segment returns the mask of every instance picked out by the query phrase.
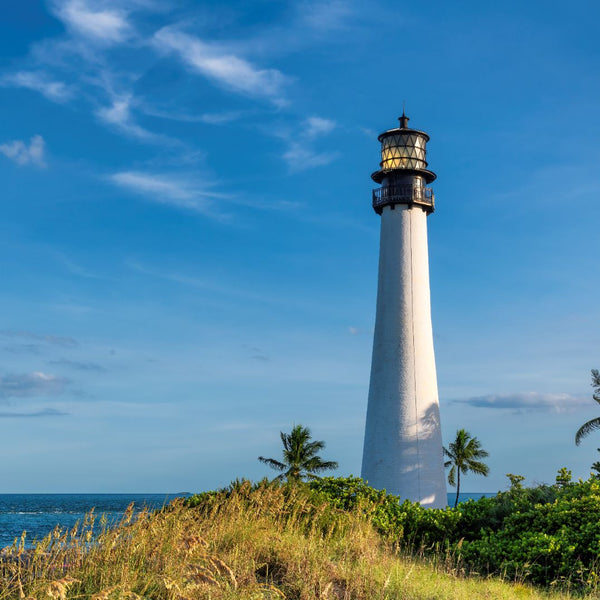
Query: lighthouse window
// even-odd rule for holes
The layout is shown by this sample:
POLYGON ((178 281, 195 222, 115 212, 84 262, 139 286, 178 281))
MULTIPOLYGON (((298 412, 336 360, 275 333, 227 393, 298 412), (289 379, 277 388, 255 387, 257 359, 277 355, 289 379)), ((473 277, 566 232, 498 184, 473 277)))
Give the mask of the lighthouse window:
POLYGON ((427 164, 425 159, 426 155, 425 144, 425 138, 416 134, 396 134, 385 137, 382 141, 382 147, 381 154, 382 160, 381 165, 382 169, 411 169, 426 168, 427 164))

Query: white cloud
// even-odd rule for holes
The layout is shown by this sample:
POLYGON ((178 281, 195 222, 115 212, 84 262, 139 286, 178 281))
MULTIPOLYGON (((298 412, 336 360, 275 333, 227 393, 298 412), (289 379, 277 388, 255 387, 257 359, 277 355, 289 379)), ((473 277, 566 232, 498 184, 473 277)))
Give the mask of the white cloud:
POLYGON ((29 145, 20 140, 16 140, 0 145, 0 152, 18 164, 21 165, 33 164, 39 166, 45 166, 44 156, 45 150, 45 142, 41 135, 34 135, 30 140, 29 145))
POLYGON ((131 34, 131 26, 127 20, 127 14, 124 10, 108 6, 102 2, 88 2, 88 0, 54 0, 54 11, 56 15, 72 33, 90 40, 106 44, 121 43, 131 34))
POLYGON ((198 183, 186 178, 151 174, 131 171, 112 174, 109 178, 113 183, 149 198, 156 202, 193 210, 207 214, 211 212, 211 199, 224 197, 220 194, 211 192, 201 187, 198 183))
POLYGON ((20 397, 31 397, 63 394, 69 381, 65 378, 59 377, 41 372, 35 372, 28 374, 12 375, 0 376, 0 398, 5 399, 20 397))
POLYGON ((334 129, 336 125, 335 121, 328 119, 314 116, 306 119, 305 124, 304 135, 307 137, 312 138, 328 134, 334 129))
POLYGON ((55 102, 65 102, 74 96, 71 88, 62 82, 50 79, 45 73, 37 71, 21 71, 16 73, 5 76, 2 80, 2 85, 20 87, 39 92, 48 99, 55 102))
POLYGON ((336 121, 316 116, 306 118, 294 131, 286 128, 276 128, 269 130, 270 134, 283 140, 287 146, 287 150, 281 155, 291 172, 295 172, 326 165, 331 163, 340 155, 336 152, 318 152, 313 149, 315 142, 319 137, 329 134, 336 126, 336 121))
POLYGON ((148 131, 134 122, 131 112, 132 100, 132 95, 122 95, 120 96, 113 96, 111 105, 97 110, 96 115, 107 124, 115 127, 124 133, 140 139, 149 141, 156 140, 161 137, 153 133, 148 131))
POLYGON ((205 123, 209 124, 218 125, 232 122, 241 118, 242 114, 240 111, 225 111, 227 112, 213 113, 205 113, 199 116, 198 120, 205 123))
POLYGON ((167 175, 130 171, 125 171, 111 174, 108 179, 113 183, 156 202, 195 211, 220 221, 230 221, 231 215, 227 210, 227 206, 242 206, 250 209, 274 211, 296 211, 302 206, 298 203, 284 200, 260 199, 248 197, 237 197, 230 194, 212 191, 213 184, 198 181, 195 177, 180 175, 167 175), (214 200, 220 200, 219 207, 215 205, 214 200))
POLYGON ((258 69, 249 62, 214 45, 207 44, 198 38, 189 35, 170 27, 165 27, 157 32, 154 37, 155 44, 162 50, 176 52, 185 63, 206 77, 235 92, 257 97, 267 97, 279 104, 284 103, 283 93, 282 89, 287 79, 281 72, 275 69, 258 69))
POLYGON ((97 111, 98 116, 103 120, 111 124, 121 126, 127 126, 131 118, 130 109, 130 99, 129 95, 124 97, 115 99, 111 106, 102 108, 97 111))
POLYGON ((147 103, 142 102, 139 107, 140 111, 149 116, 165 119, 183 122, 200 122, 213 125, 219 125, 229 123, 240 119, 244 116, 244 111, 232 111, 212 112, 197 114, 185 112, 179 109, 165 108, 158 108, 147 103))
POLYGON ((453 400, 452 404, 466 404, 474 407, 496 409, 506 409, 518 412, 525 412, 540 411, 561 413, 569 412, 590 404, 590 399, 584 396, 578 396, 562 393, 521 392, 521 393, 489 395, 453 400))
POLYGON ((327 165, 337 158, 337 153, 316 153, 302 145, 294 142, 287 151, 283 155, 284 160, 287 162, 288 166, 291 171, 299 171, 315 167, 327 165))

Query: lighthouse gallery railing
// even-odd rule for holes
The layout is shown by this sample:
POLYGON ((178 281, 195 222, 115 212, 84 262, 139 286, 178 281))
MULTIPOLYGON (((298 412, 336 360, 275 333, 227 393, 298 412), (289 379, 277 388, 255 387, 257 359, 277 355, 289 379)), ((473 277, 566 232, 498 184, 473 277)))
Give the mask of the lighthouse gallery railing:
POLYGON ((415 204, 423 205, 433 212, 434 208, 434 194, 432 188, 422 186, 404 185, 388 185, 373 190, 372 200, 373 206, 376 212, 381 213, 382 208, 387 205, 404 204, 410 205, 415 204))

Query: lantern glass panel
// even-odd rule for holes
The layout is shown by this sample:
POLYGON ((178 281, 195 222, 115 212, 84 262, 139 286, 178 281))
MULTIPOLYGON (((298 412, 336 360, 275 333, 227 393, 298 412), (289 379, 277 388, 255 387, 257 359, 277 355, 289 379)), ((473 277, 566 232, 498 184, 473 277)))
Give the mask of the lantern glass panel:
POLYGON ((381 167, 384 169, 413 169, 426 168, 426 151, 425 146, 426 142, 424 137, 417 134, 398 133, 388 136, 382 140, 382 147, 381 156, 382 160, 381 167))

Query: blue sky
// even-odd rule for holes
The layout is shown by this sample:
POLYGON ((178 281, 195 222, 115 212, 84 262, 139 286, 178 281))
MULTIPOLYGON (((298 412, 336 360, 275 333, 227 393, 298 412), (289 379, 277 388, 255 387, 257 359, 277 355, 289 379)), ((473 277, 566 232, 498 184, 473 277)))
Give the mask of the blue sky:
POLYGON ((551 481, 563 465, 584 478, 597 457, 600 435, 574 447, 576 427, 599 412, 591 398, 590 369, 600 368, 598 234, 600 215, 600 43, 596 32, 600 10, 596 2, 457 2, 313 1, 193 2, 182 0, 31 0, 6 7, 0 29, 0 175, 2 182, 0 229, 0 424, 5 458, 1 478, 3 492, 168 492, 206 490, 243 476, 255 479, 270 474, 257 455, 279 456, 279 432, 301 422, 328 444, 323 456, 340 461, 339 474, 359 474, 375 309, 379 219, 370 206, 371 172, 378 168, 378 133, 395 125, 404 101, 413 126, 431 134, 427 156, 435 173, 436 212, 429 219, 432 304, 444 442, 461 426, 478 436, 490 455, 490 478, 466 477, 465 490, 492 491, 506 487, 505 472, 525 474, 528 483, 551 481))

